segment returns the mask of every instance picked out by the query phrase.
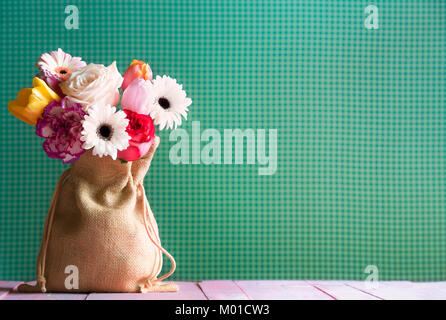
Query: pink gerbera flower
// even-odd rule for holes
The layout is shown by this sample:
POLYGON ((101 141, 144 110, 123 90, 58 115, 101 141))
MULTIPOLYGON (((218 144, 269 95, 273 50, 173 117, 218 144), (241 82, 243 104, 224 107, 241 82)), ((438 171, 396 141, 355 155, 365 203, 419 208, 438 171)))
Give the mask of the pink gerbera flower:
POLYGON ((49 53, 42 54, 38 61, 36 66, 48 77, 53 77, 61 81, 66 80, 70 77, 72 73, 81 69, 87 65, 80 57, 73 57, 59 48, 57 51, 53 51, 49 53))
POLYGON ((78 71, 86 66, 86 62, 82 61, 80 57, 73 57, 59 48, 57 51, 53 51, 49 53, 42 54, 38 61, 36 65, 41 71, 37 76, 46 82, 48 86, 56 92, 61 97, 65 96, 59 86, 60 82, 69 79, 73 72, 78 71))
POLYGON ((43 149, 50 158, 61 159, 64 164, 70 163, 75 161, 86 151, 82 147, 82 141, 80 140, 82 128, 82 122, 86 113, 80 105, 71 101, 67 96, 58 102, 55 100, 48 105, 44 110, 42 118, 38 119, 36 126, 36 134, 41 137, 46 139, 43 144, 43 149))

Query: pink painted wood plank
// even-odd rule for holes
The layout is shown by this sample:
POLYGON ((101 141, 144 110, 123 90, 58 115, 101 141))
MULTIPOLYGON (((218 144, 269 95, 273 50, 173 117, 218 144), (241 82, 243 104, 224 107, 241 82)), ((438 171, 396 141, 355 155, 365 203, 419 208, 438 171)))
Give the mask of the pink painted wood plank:
POLYGON ((14 289, 20 284, 23 282, 17 281, 0 281, 0 300, 5 298, 8 294, 8 293, 14 289))
POLYGON ((248 281, 234 281, 245 293, 250 299, 255 300, 269 299, 272 300, 333 300, 333 298, 312 286, 305 281, 248 281))
POLYGON ((196 282, 175 282, 179 287, 179 292, 147 293, 93 293, 88 295, 87 300, 208 300, 196 282))
POLYGON ((421 287, 426 287, 441 291, 446 291, 446 281, 442 281, 444 282, 414 282, 412 283, 416 286, 418 285, 421 287))
POLYGON ((359 290, 350 286, 348 286, 341 281, 308 281, 311 285, 328 294, 338 300, 379 300, 379 298, 359 290))
POLYGON ((356 281, 354 282, 346 282, 346 284, 382 298, 386 300, 424 300, 428 299, 437 300, 446 300, 446 289, 444 283, 417 283, 405 281, 379 281, 376 288, 368 288, 365 282, 356 281))
POLYGON ((59 293, 23 293, 11 292, 3 299, 6 300, 84 300, 87 298, 87 294, 81 294, 59 293))
POLYGON ((372 295, 376 296, 377 298, 384 299, 384 300, 388 299, 388 294, 384 294, 382 291, 384 290, 379 290, 379 286, 384 282, 380 281, 379 284, 369 284, 369 285, 364 281, 343 281, 346 285, 372 295), (376 286, 376 288, 372 287, 368 287, 370 286, 376 286))
MULTIPOLYGON (((394 286, 403 291, 406 290, 409 292, 411 298, 418 300, 446 300, 446 283, 427 283, 425 282, 421 283, 413 282, 409 284, 411 285, 406 285, 399 283, 394 284, 394 286)), ((384 285, 389 286, 389 284, 387 283, 384 285)))
MULTIPOLYGON (((11 291, 3 300, 85 300, 88 294, 74 293, 20 293, 16 291, 17 285, 14 289, 14 291, 11 291)), ((37 283, 34 281, 32 282, 26 282, 31 285, 35 285, 37 283)))
POLYGON ((198 284, 206 296, 210 300, 248 300, 248 297, 234 281, 230 280, 213 280, 211 281, 203 281, 198 284))
POLYGON ((176 282, 180 289, 178 293, 148 293, 144 294, 98 293, 87 294, 54 293, 43 294, 37 293, 25 294, 12 291, 22 282, 14 281, 0 281, 0 299, 13 300, 96 300, 202 300, 208 299, 217 300, 225 300, 268 299, 299 300, 312 299, 316 300, 323 299, 413 299, 421 300, 426 299, 437 299, 446 300, 446 282, 420 282, 398 281, 381 281, 375 289, 367 287, 366 283, 362 281, 291 281, 277 280, 255 281, 239 281, 224 280, 220 281, 204 281, 198 284, 191 282, 176 282))
POLYGON ((242 281, 257 282, 261 285, 268 285, 266 286, 272 285, 276 285, 295 286, 308 286, 308 285, 307 281, 301 280, 239 280, 237 281, 242 281))

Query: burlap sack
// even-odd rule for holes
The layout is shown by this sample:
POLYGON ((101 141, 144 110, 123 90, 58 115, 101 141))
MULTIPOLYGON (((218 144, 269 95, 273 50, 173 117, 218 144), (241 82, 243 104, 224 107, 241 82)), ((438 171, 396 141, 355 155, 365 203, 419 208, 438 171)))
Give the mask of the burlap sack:
POLYGON ((175 270, 175 261, 161 246, 156 222, 147 200, 143 185, 143 180, 159 142, 157 136, 147 155, 141 159, 133 162, 125 163, 106 157, 100 158, 87 152, 67 170, 63 173, 55 190, 43 232, 41 249, 37 261, 37 286, 25 284, 19 287, 20 292, 46 291, 51 292, 136 292, 159 291, 177 291, 175 284, 162 284, 158 282, 170 275, 175 270), (66 283, 68 266, 75 266, 78 270, 78 288, 67 289, 66 283), (161 271, 163 251, 172 261, 172 271, 160 278, 156 278, 161 271))

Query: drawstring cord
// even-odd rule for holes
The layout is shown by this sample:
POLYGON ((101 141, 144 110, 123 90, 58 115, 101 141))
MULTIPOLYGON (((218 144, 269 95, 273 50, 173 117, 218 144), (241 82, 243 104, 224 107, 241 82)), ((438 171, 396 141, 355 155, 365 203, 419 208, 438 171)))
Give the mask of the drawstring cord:
MULTIPOLYGON (((176 268, 176 263, 174 259, 167 250, 166 250, 155 241, 152 237, 152 233, 156 234, 156 233, 152 225, 153 224, 147 223, 147 218, 145 217, 150 215, 149 214, 148 202, 145 196, 144 197, 144 215, 143 213, 144 224, 146 231, 152 243, 163 253, 168 257, 171 262, 171 267, 170 271, 166 274, 149 282, 148 284, 150 287, 155 283, 167 278, 173 274, 176 268), (149 230, 150 227, 150 232, 149 230)), ((138 187, 139 187, 142 193, 142 195, 145 195, 144 185, 141 182, 138 187)))
POLYGON ((46 255, 51 231, 54 219, 54 215, 58 198, 60 192, 60 188, 62 184, 72 169, 70 168, 63 172, 59 179, 57 184, 51 201, 50 206, 45 223, 43 232, 41 250, 38 258, 37 267, 37 283, 43 293, 47 292, 46 291, 46 284, 45 271, 46 255))

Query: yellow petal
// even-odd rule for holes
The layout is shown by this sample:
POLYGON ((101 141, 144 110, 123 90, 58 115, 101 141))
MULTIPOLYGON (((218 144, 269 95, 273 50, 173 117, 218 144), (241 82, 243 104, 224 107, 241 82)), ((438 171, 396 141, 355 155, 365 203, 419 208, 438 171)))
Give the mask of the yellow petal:
POLYGON ((9 112, 19 119, 27 123, 32 125, 36 125, 37 120, 40 116, 40 112, 36 112, 30 109, 24 108, 20 105, 16 105, 15 101, 10 101, 8 104, 8 108, 9 112))
POLYGON ((55 92, 41 79, 37 77, 36 76, 33 80, 33 86, 35 89, 39 89, 37 90, 48 99, 52 101, 53 100, 59 101, 60 99, 56 92, 55 92))
POLYGON ((8 103, 8 110, 17 118, 29 124, 34 125, 37 123, 38 118, 40 118, 45 107, 54 100, 60 101, 60 97, 50 88, 47 85, 42 79, 35 77, 33 80, 33 88, 27 88, 20 90, 16 100, 13 100, 8 103))
POLYGON ((19 91, 17 99, 13 102, 18 102, 16 103, 23 106, 27 104, 32 93, 32 89, 30 88, 25 88, 19 91))

